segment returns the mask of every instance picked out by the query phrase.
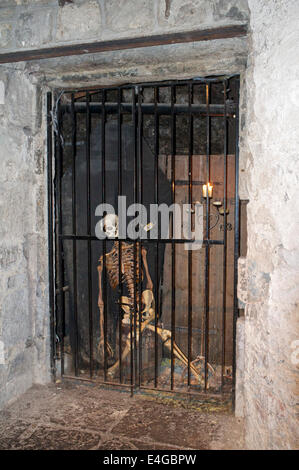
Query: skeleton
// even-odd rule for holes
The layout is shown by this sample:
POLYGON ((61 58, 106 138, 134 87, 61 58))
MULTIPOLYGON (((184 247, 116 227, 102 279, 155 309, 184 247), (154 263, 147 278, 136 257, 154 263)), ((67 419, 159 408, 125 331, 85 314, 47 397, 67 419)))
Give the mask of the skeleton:
MULTIPOLYGON (((143 279, 143 272, 140 273, 140 269, 138 261, 140 256, 140 244, 136 243, 136 264, 134 261, 134 245, 123 242, 121 246, 120 263, 119 262, 119 249, 118 244, 114 242, 112 249, 105 257, 105 264, 109 282, 112 289, 116 289, 120 282, 128 287, 129 297, 121 297, 121 304, 128 304, 129 310, 133 310, 134 300, 134 281, 139 282, 140 278, 143 279), (135 278, 134 275, 134 263, 136 265, 135 278), (119 276, 119 263, 121 269, 121 273, 119 276)), ((102 274, 104 263, 103 255, 100 257, 98 268, 98 275, 99 289, 98 304, 100 312, 100 340, 99 347, 102 347, 104 338, 104 305, 102 291, 102 274)), ((118 238, 118 217, 114 214, 107 214, 102 222, 102 228, 106 233, 108 238, 118 238)), ((146 250, 143 246, 141 249, 141 255, 147 282, 146 286, 148 290, 153 290, 153 284, 150 275, 147 260, 147 254, 146 250)), ((113 355, 111 347, 108 343, 107 348, 109 354, 113 355)), ((136 293, 136 299, 137 305, 139 304, 138 293, 136 293)))
MULTIPOLYGON (((136 264, 134 258, 134 245, 122 241, 120 260, 119 264, 119 246, 115 241, 110 252, 105 255, 105 263, 106 268, 110 285, 114 290, 119 285, 119 281, 123 284, 127 286, 129 296, 122 296, 120 300, 121 305, 124 312, 124 317, 121 322, 133 325, 136 320, 136 343, 139 342, 139 336, 145 328, 157 333, 162 340, 164 345, 171 351, 173 342, 173 354, 186 366, 188 366, 188 359, 172 339, 171 332, 159 326, 155 326, 150 323, 155 319, 155 304, 153 292, 153 283, 149 271, 147 260, 147 252, 145 248, 141 246, 141 256, 145 273, 146 281, 146 289, 142 292, 141 299, 141 303, 144 307, 139 314, 139 302, 138 291, 135 294, 134 281, 138 282, 143 278, 144 274, 140 267, 138 262, 140 255, 140 244, 136 243, 136 264), (119 275, 119 265, 121 269, 121 275, 119 275), (133 308, 136 300, 136 309, 133 308), (134 263, 136 271, 134 276, 134 263)), ((104 344, 104 305, 102 293, 102 274, 104 263, 104 258, 101 256, 98 267, 98 275, 99 289, 98 304, 100 312, 100 337, 99 348, 102 348, 104 344)), ((118 217, 113 214, 109 214, 102 220, 102 228, 106 233, 109 238, 118 238, 118 217)), ((131 327, 131 331, 126 338, 126 344, 122 353, 122 361, 126 358, 131 349, 131 336, 133 333, 131 327)), ((196 368, 194 363, 190 362, 190 369, 202 386, 204 383, 203 379, 196 368)), ((108 371, 108 375, 113 375, 119 366, 119 359, 115 364, 110 367, 108 371)), ((111 346, 106 340, 107 351, 112 357, 113 353, 111 346)))

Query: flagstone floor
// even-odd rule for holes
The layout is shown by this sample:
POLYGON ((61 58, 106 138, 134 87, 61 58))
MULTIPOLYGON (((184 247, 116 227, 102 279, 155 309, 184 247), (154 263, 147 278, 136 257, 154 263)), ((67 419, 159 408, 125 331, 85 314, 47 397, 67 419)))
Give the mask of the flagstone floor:
POLYGON ((192 405, 187 406, 173 399, 157 398, 152 394, 145 395, 137 394, 132 397, 126 392, 101 388, 97 385, 65 381, 63 383, 32 387, 19 399, 0 411, 0 449, 66 449, 143 450, 228 449, 243 449, 244 445, 242 420, 236 419, 226 407, 214 404, 209 407, 192 405))

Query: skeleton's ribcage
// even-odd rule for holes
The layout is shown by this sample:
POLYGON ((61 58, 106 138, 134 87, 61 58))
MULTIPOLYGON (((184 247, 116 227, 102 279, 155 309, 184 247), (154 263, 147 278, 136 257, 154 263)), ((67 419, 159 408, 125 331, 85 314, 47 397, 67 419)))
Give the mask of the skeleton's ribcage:
MULTIPOLYGON (((127 286, 129 297, 133 303, 134 297, 134 284, 139 282, 140 274, 140 249, 138 245, 136 247, 135 264, 134 262, 134 245, 132 244, 122 243, 121 254, 120 258, 122 263, 119 263, 119 249, 118 246, 114 246, 110 253, 106 257, 106 268, 110 285, 114 290, 119 284, 119 264, 121 265, 121 283, 127 286), (136 269, 134 271, 134 264, 136 269)), ((141 279, 143 274, 141 270, 141 279)))

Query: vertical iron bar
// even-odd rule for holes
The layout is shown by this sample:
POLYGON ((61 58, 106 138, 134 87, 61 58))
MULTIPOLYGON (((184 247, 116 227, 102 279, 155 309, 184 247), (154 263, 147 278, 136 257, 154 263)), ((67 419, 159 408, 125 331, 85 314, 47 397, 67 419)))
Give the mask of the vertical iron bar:
POLYGON ((49 266, 48 270, 49 282, 49 301, 50 323, 51 364, 51 370, 53 379, 55 382, 56 370, 55 359, 56 355, 55 326, 54 290, 54 260, 53 237, 53 170, 52 172, 53 158, 52 133, 52 122, 51 118, 52 106, 52 93, 48 91, 46 100, 47 114, 47 180, 48 202, 48 260, 49 266))
MULTIPOLYGON (((233 325, 233 373, 232 396, 232 400, 233 410, 235 407, 235 396, 236 374, 236 327, 238 315, 238 301, 237 292, 238 270, 239 246, 239 225, 240 221, 239 216, 239 108, 237 108, 236 113, 235 120, 236 132, 235 143, 236 147, 235 152, 235 202, 234 225, 234 302, 233 325)), ((236 82, 236 92, 239 100, 239 91, 240 81, 239 76, 236 82)))
MULTIPOLYGON (((88 236, 91 237, 91 205, 90 201, 91 197, 90 188, 90 109, 89 105, 90 101, 90 97, 89 92, 86 92, 86 177, 87 199, 87 228, 88 236)), ((91 260, 91 241, 89 237, 88 242, 88 301, 89 323, 89 344, 90 376, 92 379, 93 373, 93 327, 92 304, 92 283, 91 260)))
MULTIPOLYGON (((209 249, 209 243, 207 243, 205 247, 205 355, 204 353, 205 361, 205 391, 207 390, 208 380, 208 366, 209 344, 209 258, 210 254, 209 249)), ((209 113, 210 91, 210 85, 208 82, 206 85, 206 106, 207 110, 206 123, 206 171, 207 185, 210 181, 210 120, 209 113)), ((210 204, 208 191, 208 187, 207 187, 206 210, 206 239, 209 240, 209 230, 210 204)))
MULTIPOLYGON (((121 305, 122 289, 122 243, 118 237, 118 264, 119 286, 118 292, 119 296, 118 300, 119 304, 119 382, 122 383, 122 320, 122 309, 121 305)), ((122 122, 121 107, 121 95, 122 93, 120 88, 118 88, 118 196, 122 195, 122 140, 121 142, 122 137, 121 126, 122 122)))
MULTIPOLYGON (((76 119, 74 105, 74 92, 71 95, 71 110, 72 132, 72 227, 73 235, 77 236, 76 211, 76 119)), ((73 240, 73 280, 74 296, 73 300, 74 312, 74 323, 75 344, 74 342, 75 350, 75 375, 78 376, 78 325, 77 302, 77 254, 76 237, 73 240)))
POLYGON ((63 242, 61 237, 62 233, 62 190, 61 186, 62 182, 62 158, 61 135, 61 121, 60 102, 58 96, 56 108, 57 116, 57 134, 55 140, 55 146, 56 150, 55 159, 55 189, 56 193, 55 210, 56 208, 55 217, 57 220, 57 224, 55 228, 56 236, 56 245, 57 253, 56 257, 57 261, 57 275, 56 282, 58 295, 56 300, 59 313, 57 322, 60 327, 61 338, 60 345, 61 375, 64 375, 64 347, 65 325, 65 313, 64 292, 63 288, 64 284, 64 270, 63 247, 63 242))
POLYGON ((222 349, 221 372, 221 391, 223 391, 224 381, 225 356, 226 326, 226 296, 227 274, 227 216, 226 212, 227 208, 227 121, 226 110, 227 88, 227 84, 226 79, 223 84, 224 104, 224 167, 223 169, 224 173, 223 182, 223 198, 224 218, 223 225, 224 223, 223 240, 223 285, 222 308, 222 349))
MULTIPOLYGON (((176 258, 175 260, 176 250, 175 252, 174 226, 175 222, 174 218, 174 214, 172 214, 172 241, 171 245, 172 253, 171 251, 172 265, 171 282, 172 296, 171 327, 171 391, 174 387, 174 359, 175 327, 175 264, 176 258)), ((175 165, 176 143, 176 117, 174 111, 174 107, 176 96, 176 92, 175 85, 172 85, 171 88, 171 184, 172 200, 172 204, 175 204, 175 165)))
MULTIPOLYGON (((143 145, 142 141, 143 133, 143 124, 142 107, 141 109, 142 101, 142 96, 141 92, 142 90, 140 86, 138 86, 138 202, 142 205, 143 195, 142 193, 143 189, 143 145)), ((142 338, 141 319, 142 321, 141 311, 142 303, 141 305, 142 282, 142 256, 141 258, 142 242, 140 238, 139 245, 138 263, 139 263, 138 301, 139 323, 138 322, 139 330, 139 375, 138 382, 140 388, 142 379, 142 338)))
MULTIPOLYGON (((134 295, 133 318, 133 328, 131 327, 131 338, 134 333, 134 351, 132 341, 131 344, 131 396, 134 392, 134 374, 135 376, 135 382, 137 377, 137 315, 137 274, 136 270, 137 258, 137 249, 136 240, 134 240, 134 295)), ((134 142, 133 147, 134 174, 133 189, 134 199, 134 203, 137 203, 138 194, 137 177, 137 167, 138 163, 137 161, 136 140, 137 136, 136 131, 136 88, 134 85, 132 88, 132 113, 133 135, 134 142)), ((131 313, 131 319, 132 317, 132 311, 131 313)))
MULTIPOLYGON (((107 381, 107 322, 107 283, 106 260, 106 255, 107 249, 106 242, 106 238, 104 238, 102 243, 103 255, 103 301, 104 305, 103 309, 104 319, 104 381, 107 381)), ((105 107, 106 95, 106 91, 102 88, 102 110, 101 117, 102 115, 101 138, 101 155, 102 189, 102 203, 105 204, 106 202, 106 168, 105 137, 106 109, 105 107)))
MULTIPOLYGON (((154 385, 156 389, 158 385, 158 337, 157 333, 158 321, 158 313, 157 309, 159 304, 159 297, 158 299, 159 291, 158 287, 159 267, 158 265, 159 261, 159 241, 157 241, 156 246, 156 255, 155 266, 156 270, 155 277, 154 295, 155 303, 155 336, 154 340, 155 352, 155 370, 154 385)), ((159 147, 159 118, 157 112, 157 106, 159 98, 159 88, 155 85, 154 92, 154 96, 155 112, 154 116, 155 138, 155 151, 154 174, 154 183, 155 189, 154 200, 155 204, 159 204, 158 171, 159 147)), ((159 229, 159 223, 158 226, 159 229)), ((159 239, 159 233, 158 236, 159 239)))
MULTIPOLYGON (((193 86, 190 82, 188 89, 189 115, 189 145, 188 168, 188 200, 190 211, 192 206, 193 192, 192 184, 193 182, 193 118, 191 111, 191 106, 193 102, 193 86)), ((188 388, 191 384, 191 375, 190 370, 192 354, 192 250, 189 250, 188 253, 188 388)), ((192 212, 190 212, 190 216, 191 228, 192 230, 192 212)))

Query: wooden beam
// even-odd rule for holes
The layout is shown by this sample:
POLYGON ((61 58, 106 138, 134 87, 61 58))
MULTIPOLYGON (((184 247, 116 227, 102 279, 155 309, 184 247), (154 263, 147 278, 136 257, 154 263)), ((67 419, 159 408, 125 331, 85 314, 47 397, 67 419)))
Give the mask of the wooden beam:
POLYGON ((62 57, 95 53, 130 49, 184 43, 195 42, 246 36, 247 32, 247 25, 234 25, 210 29, 154 35, 150 36, 120 39, 106 41, 68 45, 30 50, 21 50, 14 52, 0 54, 0 64, 16 62, 37 60, 62 57))

